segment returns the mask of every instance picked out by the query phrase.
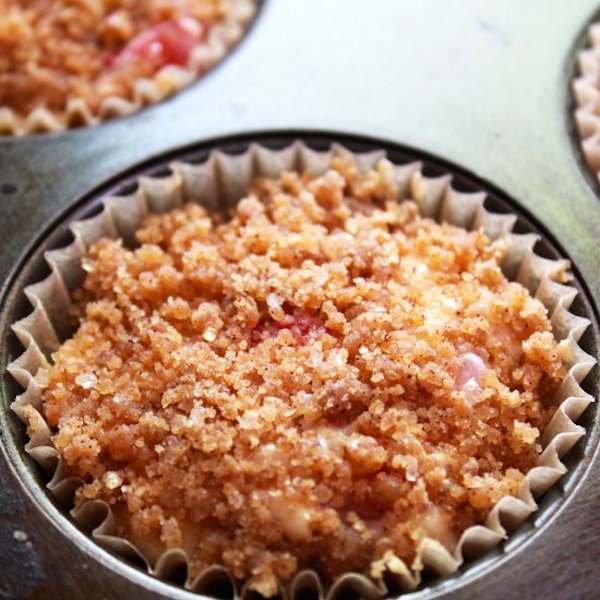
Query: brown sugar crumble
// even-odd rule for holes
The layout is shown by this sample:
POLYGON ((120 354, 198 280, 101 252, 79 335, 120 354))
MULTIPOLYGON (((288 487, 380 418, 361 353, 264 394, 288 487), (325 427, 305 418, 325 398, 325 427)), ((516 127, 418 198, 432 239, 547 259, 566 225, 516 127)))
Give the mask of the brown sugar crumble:
POLYGON ((526 472, 536 465, 541 449, 539 437, 555 409, 550 399, 567 373, 544 306, 520 284, 506 280, 499 266, 504 253, 503 241, 490 242, 484 234, 421 218, 413 201, 398 202, 386 160, 363 174, 350 159, 335 159, 325 176, 285 172, 278 180, 260 179, 229 214, 211 213, 193 202, 166 214, 149 216, 136 234, 141 246, 131 251, 119 241, 101 240, 94 245, 85 264, 87 279, 76 299, 80 328, 55 354, 44 396, 44 414, 55 432, 53 440, 70 473, 85 479, 77 500, 103 499, 113 507, 119 534, 131 540, 153 560, 167 548, 182 547, 189 553, 192 577, 214 563, 225 565, 238 580, 250 579, 252 588, 270 597, 301 568, 315 568, 327 583, 349 570, 379 576, 382 557, 394 555, 411 565, 421 539, 433 537, 452 552, 463 530, 485 520, 492 506, 503 496, 515 493, 526 472))
MULTIPOLYGON (((76 1, 18 0, 0 0, 0 107, 8 108, 25 117, 36 108, 45 108, 54 112, 64 112, 69 100, 82 99, 94 115, 103 99, 110 97, 132 99, 135 84, 139 79, 151 77, 164 65, 187 65, 193 48, 205 38, 210 28, 225 17, 234 0, 82 0, 76 1)), ((169 85, 165 78, 157 83, 163 87, 169 85)))

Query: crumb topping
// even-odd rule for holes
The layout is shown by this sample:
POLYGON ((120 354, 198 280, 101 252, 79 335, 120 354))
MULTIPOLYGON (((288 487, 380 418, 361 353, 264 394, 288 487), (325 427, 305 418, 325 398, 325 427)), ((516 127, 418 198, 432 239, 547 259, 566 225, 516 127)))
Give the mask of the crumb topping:
POLYGON ((71 99, 84 99, 94 114, 103 99, 114 96, 131 100, 135 82, 142 78, 151 77, 162 67, 169 64, 186 65, 193 48, 204 39, 209 28, 226 16, 228 3, 222 0, 78 0, 0 0, 0 107, 7 107, 24 117, 36 108, 42 107, 54 112, 63 112, 71 99))
POLYGON ((349 159, 335 159, 326 175, 287 173, 277 180, 260 179, 229 214, 210 213, 195 202, 166 214, 149 216, 136 234, 141 246, 131 251, 119 241, 102 240, 94 244, 84 266, 88 273, 76 304, 80 328, 56 351, 44 396, 44 413, 55 432, 53 440, 70 473, 85 479, 77 502, 100 498, 112 505, 119 532, 155 558, 167 548, 183 547, 190 555, 192 576, 213 563, 225 565, 237 579, 250 579, 252 589, 270 597, 301 568, 315 568, 327 582, 350 570, 380 576, 382 560, 414 561, 420 540, 433 537, 452 551, 465 528, 483 521, 499 498, 515 493, 526 472, 536 465, 541 450, 539 437, 554 410, 552 396, 566 373, 544 306, 519 284, 507 281, 500 268, 505 243, 490 243, 484 234, 421 218, 413 201, 398 202, 387 161, 363 174, 349 159))

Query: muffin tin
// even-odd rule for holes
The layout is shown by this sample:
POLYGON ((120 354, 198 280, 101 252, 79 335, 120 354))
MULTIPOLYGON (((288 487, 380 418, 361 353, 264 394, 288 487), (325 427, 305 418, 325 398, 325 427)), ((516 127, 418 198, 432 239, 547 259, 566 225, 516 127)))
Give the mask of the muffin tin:
MULTIPOLYGON (((162 104, 94 129, 22 139, 0 138, 0 279, 3 283, 0 323, 2 371, 17 349, 7 326, 30 309, 20 292, 26 283, 43 278, 42 251, 67 239, 65 223, 92 210, 104 193, 127 190, 132 175, 160 170, 172 157, 200 158, 216 147, 236 152, 253 140, 277 147, 299 138, 320 149, 337 140, 355 150, 385 147, 396 160, 424 159, 430 175, 450 172, 465 190, 485 189, 495 208, 519 213, 521 230, 534 229, 545 237, 538 251, 571 258, 580 292, 575 311, 593 320, 583 342, 587 351, 598 356, 598 332, 600 207, 574 138, 570 82, 575 72, 575 53, 594 14, 595 3, 586 0, 575 7, 554 0, 543 7, 554 16, 551 23, 540 19, 534 2, 508 13, 505 6, 472 0, 448 3, 442 19, 433 0, 417 3, 381 0, 376 8, 363 0, 348 0, 343 6, 311 0, 284 2, 266 0, 250 33, 230 57, 200 82, 162 104)), ((0 421, 3 459, 0 463, 0 497, 4 506, 0 529, 0 596, 11 598, 109 597, 188 598, 199 597, 151 577, 102 550, 71 523, 45 493, 43 478, 23 451, 26 433, 7 407, 16 390, 13 380, 2 374, 0 421)), ((597 586, 600 493, 595 484, 600 476, 598 408, 592 405, 579 421, 589 432, 567 456, 568 474, 541 500, 540 510, 499 548, 446 579, 435 581, 404 597, 593 597, 597 586)), ((597 397, 597 369, 587 378, 585 388, 597 397)))

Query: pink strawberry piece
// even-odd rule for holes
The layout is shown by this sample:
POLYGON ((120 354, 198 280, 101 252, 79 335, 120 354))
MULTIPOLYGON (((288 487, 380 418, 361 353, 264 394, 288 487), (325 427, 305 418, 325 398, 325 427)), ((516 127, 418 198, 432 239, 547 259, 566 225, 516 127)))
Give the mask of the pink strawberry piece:
POLYGON ((123 66, 140 60, 151 62, 156 70, 168 64, 183 65, 187 64, 191 53, 198 41, 196 36, 176 22, 164 22, 138 34, 123 49, 116 58, 114 62, 115 66, 123 66))
POLYGON ((469 352, 462 356, 460 366, 455 376, 455 384, 458 389, 463 389, 468 382, 471 382, 479 386, 481 382, 481 379, 486 370, 486 366, 483 360, 476 354, 469 352))
POLYGON ((115 61, 116 55, 109 51, 104 51, 101 55, 101 60, 104 66, 107 67, 112 67, 115 61))
POLYGON ((271 321, 262 323, 252 331, 252 341, 256 344, 268 337, 275 337, 281 330, 286 329, 291 331, 296 341, 300 345, 304 345, 313 340, 319 335, 326 332, 326 328, 321 319, 304 312, 297 312, 290 315, 286 315, 283 320, 279 322, 271 321))

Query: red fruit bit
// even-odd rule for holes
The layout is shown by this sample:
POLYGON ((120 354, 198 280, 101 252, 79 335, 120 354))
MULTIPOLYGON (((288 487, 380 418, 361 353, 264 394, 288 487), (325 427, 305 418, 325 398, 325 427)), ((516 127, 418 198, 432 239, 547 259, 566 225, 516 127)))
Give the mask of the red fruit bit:
POLYGON ((106 67, 110 67, 114 64, 116 57, 114 54, 108 51, 104 51, 101 55, 101 60, 104 66, 106 67))
POLYGON ((258 344, 265 339, 276 336, 281 329, 272 322, 263 322, 253 329, 251 333, 251 339, 253 346, 258 344))
POLYGON ((279 322, 271 321, 260 323, 252 332, 252 343, 257 344, 269 337, 275 337, 281 330, 286 329, 291 331, 296 341, 300 345, 305 345, 327 331, 321 319, 304 312, 298 312, 291 315, 286 315, 283 320, 279 322))
POLYGON ((483 360, 476 354, 469 352, 462 356, 460 366, 455 377, 455 384, 458 389, 462 389, 466 383, 472 380, 478 385, 481 383, 481 379, 486 369, 486 366, 483 360))
POLYGON ((114 62, 115 66, 122 66, 139 61, 151 62, 156 70, 168 64, 184 65, 188 62, 191 52, 199 40, 195 35, 176 22, 164 22, 140 33, 131 40, 119 54, 114 62))

